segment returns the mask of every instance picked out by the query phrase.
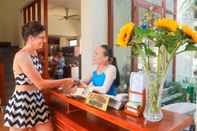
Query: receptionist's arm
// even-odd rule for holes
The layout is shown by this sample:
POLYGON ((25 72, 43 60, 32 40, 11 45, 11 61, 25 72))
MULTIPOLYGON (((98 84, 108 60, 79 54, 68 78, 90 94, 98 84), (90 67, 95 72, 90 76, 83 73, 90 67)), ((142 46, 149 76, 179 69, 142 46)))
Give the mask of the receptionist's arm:
POLYGON ((87 84, 87 85, 91 82, 92 76, 93 75, 89 75, 84 81, 83 79, 83 83, 87 84))
POLYGON ((80 83, 80 85, 79 86, 83 88, 89 87, 88 86, 91 82, 92 76, 90 74, 85 80, 81 80, 80 83))
POLYGON ((109 91, 111 86, 113 82, 116 78, 116 68, 117 67, 111 66, 107 69, 106 68, 105 75, 105 80, 103 86, 95 86, 91 87, 94 89, 92 90, 100 93, 105 94, 109 91))
MULTIPOLYGON (((82 81, 83 86, 87 87, 87 84, 88 86, 91 82, 92 78, 92 72, 91 75, 90 73, 86 79, 82 81)), ((93 70, 96 70, 96 67, 94 67, 93 70)))

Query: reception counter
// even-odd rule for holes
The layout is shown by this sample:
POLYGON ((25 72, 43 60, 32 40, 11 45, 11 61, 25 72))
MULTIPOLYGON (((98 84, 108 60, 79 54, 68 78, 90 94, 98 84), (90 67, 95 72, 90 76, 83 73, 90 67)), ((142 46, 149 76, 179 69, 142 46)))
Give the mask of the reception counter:
POLYGON ((72 98, 66 96, 61 92, 54 90, 49 92, 47 96, 47 100, 49 104, 49 106, 52 111, 53 118, 55 127, 57 131, 180 131, 185 128, 192 124, 192 117, 171 112, 163 110, 164 114, 164 118, 159 122, 155 123, 148 122, 146 121, 142 118, 138 118, 131 116, 127 114, 122 110, 115 110, 111 108, 108 108, 106 112, 95 108, 86 104, 84 99, 80 99, 72 98))

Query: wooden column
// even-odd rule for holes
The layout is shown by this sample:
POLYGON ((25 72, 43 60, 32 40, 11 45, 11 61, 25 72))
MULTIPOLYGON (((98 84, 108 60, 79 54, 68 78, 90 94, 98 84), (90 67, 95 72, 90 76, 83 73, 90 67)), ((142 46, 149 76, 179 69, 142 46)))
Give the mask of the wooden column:
POLYGON ((41 0, 37 0, 37 11, 38 21, 42 22, 41 21, 41 0))
POLYGON ((31 6, 29 6, 27 7, 28 17, 28 21, 31 21, 31 6))
POLYGON ((114 45, 113 38, 113 0, 108 0, 108 43, 111 48, 113 48, 113 43, 114 45))
POLYGON ((44 78, 48 78, 49 77, 48 74, 48 0, 44 0, 44 24, 46 28, 46 43, 44 45, 44 78))
MULTIPOLYGON (((174 56, 172 66, 173 70, 172 68, 173 77, 172 75, 173 78, 172 78, 174 82, 176 79, 176 56, 174 56)), ((173 0, 174 1, 174 5, 173 9, 174 7, 173 12, 174 10, 173 14, 173 17, 176 21, 177 7, 177 0, 173 0)))
POLYGON ((162 7, 161 10, 161 16, 162 18, 166 17, 166 0, 161 0, 162 7))
POLYGON ((6 91, 5 86, 5 71, 4 64, 0 64, 0 91, 1 89, 0 94, 0 105, 5 105, 6 103, 6 94, 4 93, 6 93, 5 89, 6 91))
POLYGON ((26 18, 27 20, 26 15, 26 9, 24 7, 23 12, 23 19, 24 25, 26 22, 26 18))
POLYGON ((35 1, 32 6, 32 21, 35 21, 35 15, 36 17, 35 10, 35 1))
MULTIPOLYGON (((131 8, 132 6, 131 11, 131 16, 132 14, 131 19, 135 24, 138 24, 139 23, 138 14, 137 1, 135 0, 131 0, 131 8)), ((138 57, 134 56, 133 55, 134 54, 130 54, 132 55, 131 61, 131 71, 137 71, 138 69, 138 57)), ((132 50, 131 51, 132 53, 132 50)))

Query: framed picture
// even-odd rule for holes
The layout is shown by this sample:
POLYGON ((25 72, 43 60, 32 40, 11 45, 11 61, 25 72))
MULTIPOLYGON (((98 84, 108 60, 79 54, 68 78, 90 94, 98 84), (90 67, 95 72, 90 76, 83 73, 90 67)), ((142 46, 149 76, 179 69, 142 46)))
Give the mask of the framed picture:
POLYGON ((109 97, 101 94, 93 93, 94 92, 90 93, 89 92, 87 99, 86 97, 86 102, 87 104, 102 110, 105 111, 107 110, 107 107, 109 103, 109 97))

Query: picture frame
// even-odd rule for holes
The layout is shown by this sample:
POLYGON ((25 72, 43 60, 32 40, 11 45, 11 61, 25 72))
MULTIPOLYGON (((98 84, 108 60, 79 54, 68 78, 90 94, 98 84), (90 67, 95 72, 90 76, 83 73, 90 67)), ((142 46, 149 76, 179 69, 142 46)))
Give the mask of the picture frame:
POLYGON ((86 103, 89 105, 104 111, 106 111, 109 103, 109 97, 105 95, 92 92, 90 93, 89 93, 86 99, 86 103))

